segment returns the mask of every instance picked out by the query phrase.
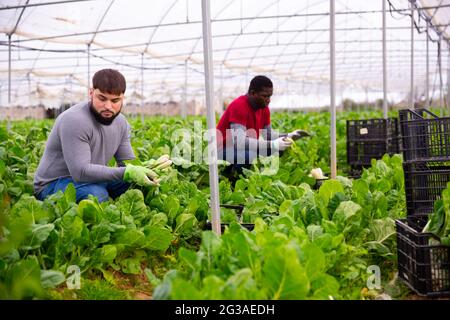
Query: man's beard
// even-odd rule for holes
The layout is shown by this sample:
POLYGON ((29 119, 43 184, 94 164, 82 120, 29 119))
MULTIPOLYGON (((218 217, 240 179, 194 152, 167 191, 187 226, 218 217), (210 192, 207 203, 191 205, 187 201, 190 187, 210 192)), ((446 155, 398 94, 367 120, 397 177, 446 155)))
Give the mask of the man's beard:
POLYGON ((262 109, 266 107, 267 106, 263 104, 259 105, 255 100, 251 99, 249 99, 249 102, 251 106, 255 111, 259 109, 262 109))
POLYGON ((93 103, 91 100, 89 103, 89 107, 91 112, 95 118, 97 122, 101 123, 103 125, 107 125, 107 126, 111 125, 115 118, 120 114, 121 110, 121 108, 117 113, 110 117, 105 117, 103 116, 94 108, 93 103))

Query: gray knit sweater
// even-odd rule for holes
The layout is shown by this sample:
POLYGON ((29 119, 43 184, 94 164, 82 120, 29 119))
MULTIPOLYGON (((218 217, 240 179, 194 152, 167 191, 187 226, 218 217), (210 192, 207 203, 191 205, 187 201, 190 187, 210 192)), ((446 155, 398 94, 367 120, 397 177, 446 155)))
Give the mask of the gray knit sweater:
POLYGON ((121 114, 108 126, 98 123, 92 115, 87 102, 83 102, 72 107, 60 115, 56 120, 46 144, 44 153, 34 177, 34 189, 36 194, 42 190, 45 185, 61 177, 70 177, 76 182, 97 183, 122 180, 125 169, 124 167, 107 167, 108 162, 114 157, 117 163, 135 158, 130 142, 130 126, 125 117, 121 114))

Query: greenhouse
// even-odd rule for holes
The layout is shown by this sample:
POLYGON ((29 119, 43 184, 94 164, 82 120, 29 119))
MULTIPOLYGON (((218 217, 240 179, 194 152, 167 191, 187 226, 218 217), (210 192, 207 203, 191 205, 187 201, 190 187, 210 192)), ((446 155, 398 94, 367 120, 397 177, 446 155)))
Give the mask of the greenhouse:
POLYGON ((450 0, 229 0, 221 1, 199 0, 0 0, 0 300, 425 300, 450 298, 450 0))

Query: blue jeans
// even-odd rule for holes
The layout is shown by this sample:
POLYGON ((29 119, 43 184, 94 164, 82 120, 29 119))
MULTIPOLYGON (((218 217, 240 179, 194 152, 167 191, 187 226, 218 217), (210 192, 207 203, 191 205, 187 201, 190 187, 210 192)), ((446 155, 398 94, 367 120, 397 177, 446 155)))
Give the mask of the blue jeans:
POLYGON ((36 195, 36 199, 43 200, 50 195, 55 193, 60 190, 64 192, 70 182, 75 186, 76 192, 76 201, 77 203, 83 199, 87 199, 89 194, 90 194, 98 198, 99 202, 109 201, 109 197, 114 199, 126 192, 130 185, 129 183, 124 182, 120 180, 106 183, 80 183, 74 182, 72 178, 60 178, 46 185, 40 193, 36 195))

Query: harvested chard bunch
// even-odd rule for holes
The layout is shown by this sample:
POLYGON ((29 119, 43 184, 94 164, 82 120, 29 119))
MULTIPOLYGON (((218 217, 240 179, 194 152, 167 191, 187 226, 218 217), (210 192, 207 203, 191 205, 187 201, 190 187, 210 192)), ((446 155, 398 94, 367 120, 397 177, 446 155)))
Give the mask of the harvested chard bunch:
POLYGON ((142 163, 143 165, 152 171, 152 181, 158 184, 161 180, 160 176, 164 174, 164 173, 168 171, 172 163, 170 159, 169 155, 163 155, 157 159, 151 159, 142 163))

